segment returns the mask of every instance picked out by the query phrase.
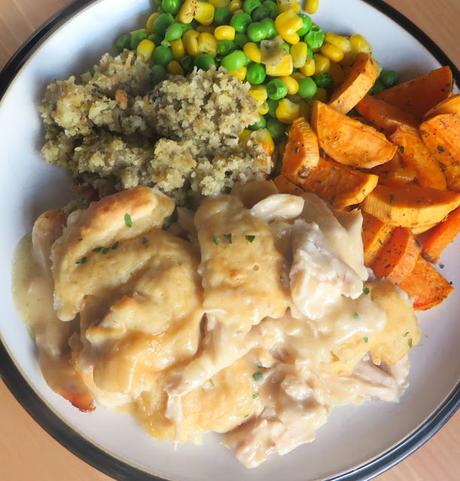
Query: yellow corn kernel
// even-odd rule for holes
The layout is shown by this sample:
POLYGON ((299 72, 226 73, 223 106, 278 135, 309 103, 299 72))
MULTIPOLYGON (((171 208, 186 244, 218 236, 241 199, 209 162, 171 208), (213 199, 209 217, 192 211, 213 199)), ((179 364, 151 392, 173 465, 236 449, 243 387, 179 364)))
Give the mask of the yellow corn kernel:
POLYGON ((179 75, 183 76, 184 75, 184 71, 182 67, 178 61, 177 60, 173 60, 169 62, 167 66, 167 70, 170 74, 175 75, 179 75))
POLYGON ((253 42, 249 42, 244 45, 243 50, 245 54, 249 59, 251 61, 255 63, 261 63, 261 51, 258 46, 254 43, 253 42))
POLYGON ((260 129, 251 133, 251 139, 253 139, 262 146, 265 151, 268 155, 272 155, 275 148, 275 144, 273 139, 270 133, 267 129, 260 129))
POLYGON ((335 46, 340 49, 345 53, 351 51, 351 45, 350 41, 347 37, 331 32, 327 32, 325 36, 325 41, 335 46))
POLYGON ((259 86, 252 86, 249 91, 249 93, 254 100, 256 101, 258 106, 262 105, 267 99, 268 97, 266 86, 262 85, 257 85, 259 86))
POLYGON ((297 93, 299 89, 299 85, 297 81, 291 76, 283 76, 285 77, 281 77, 281 79, 286 85, 288 89, 288 94, 290 95, 294 95, 297 93))
POLYGON ((306 0, 305 5, 305 9, 309 14, 313 14, 317 12, 319 5, 319 0, 306 0))
POLYGON ((327 102, 328 97, 328 93, 326 89, 322 88, 318 88, 317 91, 317 92, 314 98, 316 100, 318 100, 322 102, 327 102))
POLYGON ((305 65, 300 69, 301 73, 308 77, 309 77, 313 76, 316 72, 316 63, 314 58, 308 57, 307 58, 305 65))
POLYGON ((371 54, 372 52, 372 48, 370 44, 367 39, 363 36, 358 34, 350 36, 350 41, 351 49, 355 54, 362 53, 366 53, 371 54))
POLYGON ((234 27, 227 25, 223 25, 216 27, 214 31, 214 35, 217 40, 234 40, 235 38, 235 31, 234 27))
POLYGON ((292 123, 296 118, 300 117, 301 113, 300 112, 300 106, 297 104, 286 98, 282 98, 284 99, 280 100, 275 112, 276 117, 280 122, 288 124, 292 123))
POLYGON ((178 39, 171 42, 171 48, 174 59, 179 60, 185 56, 185 48, 182 39, 178 39))
POLYGON ((239 135, 239 138, 242 143, 243 141, 243 143, 248 141, 250 137, 253 132, 252 131, 248 129, 244 129, 239 135))
POLYGON ((337 63, 342 61, 344 57, 344 51, 329 42, 325 42, 321 48, 320 50, 323 55, 333 62, 337 63))
POLYGON ((289 76, 293 73, 293 65, 292 58, 290 54, 285 54, 280 62, 276 65, 266 65, 266 74, 270 76, 278 77, 289 76))
POLYGON ((299 42, 299 37, 296 32, 303 26, 303 20, 296 14, 295 10, 291 8, 279 14, 275 19, 275 25, 276 29, 281 37, 286 41, 290 43, 294 44, 299 42))
POLYGON ((149 17, 146 23, 146 29, 148 34, 154 33, 153 32, 153 26, 156 20, 160 14, 160 12, 153 12, 149 17))
POLYGON ((198 4, 198 0, 185 0, 178 12, 177 16, 177 20, 181 22, 186 24, 190 24, 194 18, 198 4))
POLYGON ((264 115, 266 115, 269 111, 269 107, 267 102, 263 102, 260 106, 258 110, 258 113, 263 116, 264 115))
POLYGON ((331 62, 330 62, 329 58, 324 56, 325 55, 318 54, 314 54, 315 68, 315 74, 318 74, 323 72, 327 72, 329 71, 331 62))
POLYGON ((227 7, 230 1, 231 0, 208 0, 210 4, 214 5, 215 8, 227 7))
POLYGON ((330 73, 336 86, 342 84, 344 80, 345 76, 342 66, 338 64, 334 63, 332 63, 330 67, 329 73, 330 73))
POLYGON ((242 68, 232 71, 229 72, 229 73, 242 82, 244 82, 247 72, 247 68, 245 67, 240 67, 242 68))
POLYGON ((291 75, 298 83, 301 79, 305 78, 305 75, 300 72, 296 71, 298 72, 293 72, 293 74, 291 75))
POLYGON ((188 55, 195 56, 196 56, 200 53, 198 47, 198 39, 200 34, 197 31, 193 30, 189 30, 184 33, 184 34, 182 38, 185 49, 188 55))
POLYGON ((139 43, 139 44, 136 52, 138 57, 147 62, 152 58, 153 53, 155 49, 155 44, 151 40, 145 39, 139 43))
POLYGON ((242 7, 242 1, 240 0, 231 0, 228 6, 229 9, 234 13, 236 13, 236 11, 241 9, 242 7))
POLYGON ((215 56, 217 52, 217 41, 214 36, 210 33, 206 32, 199 33, 198 42, 198 49, 200 53, 206 53, 215 56))
POLYGON ((208 26, 202 25, 198 25, 196 28, 197 31, 201 33, 204 32, 213 34, 214 32, 214 27, 210 25, 208 26))
POLYGON ((308 45, 304 42, 299 42, 292 46, 290 52, 293 59, 293 64, 294 68, 300 68, 304 66, 307 59, 308 53, 308 45))
POLYGON ((202 25, 208 26, 212 23, 214 19, 215 9, 214 5, 200 1, 197 2, 197 7, 195 11, 194 19, 202 25))
POLYGON ((292 9, 297 13, 299 13, 301 9, 300 3, 296 0, 278 0, 278 8, 280 12, 283 12, 287 10, 292 9))

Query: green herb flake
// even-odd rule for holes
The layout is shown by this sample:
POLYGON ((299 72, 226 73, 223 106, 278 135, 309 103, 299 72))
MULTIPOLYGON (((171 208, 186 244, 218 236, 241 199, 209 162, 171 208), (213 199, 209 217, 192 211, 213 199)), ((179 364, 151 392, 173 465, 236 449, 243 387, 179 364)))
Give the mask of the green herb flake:
POLYGON ((408 345, 411 350, 413 346, 413 342, 412 338, 409 338, 408 341, 408 345))
POLYGON ((130 228, 133 226, 133 221, 130 214, 128 213, 127 212, 124 216, 124 221, 126 226, 130 228))
POLYGON ((212 378, 211 379, 210 377, 209 382, 210 387, 214 389, 215 388, 215 384, 212 378))
POLYGON ((263 376, 262 372, 258 371, 254 372, 252 376, 255 382, 260 381, 263 377, 263 376))
POLYGON ((363 292, 364 295, 368 295, 370 293, 370 289, 368 287, 364 287, 363 292))
POLYGON ((212 240, 215 245, 219 245, 220 244, 220 240, 219 236, 214 235, 212 238, 212 240))
POLYGON ((358 320, 359 318, 360 317, 358 312, 354 312, 353 315, 353 319, 358 320))
POLYGON ((259 393, 257 392, 256 392, 252 394, 252 399, 257 399, 259 397, 259 393))
POLYGON ((93 252, 100 253, 104 250, 104 247, 103 246, 99 246, 95 248, 94 247, 93 252))
POLYGON ((407 331, 404 333, 404 337, 407 337, 409 335, 409 331, 407 331))
POLYGON ((246 235, 245 237, 248 242, 251 243, 255 240, 256 236, 254 235, 246 235))
POLYGON ((147 245, 149 243, 149 239, 145 237, 142 238, 142 243, 143 245, 147 245))
POLYGON ((76 262, 76 264, 81 265, 86 263, 87 261, 87 257, 83 257, 79 259, 76 262))
POLYGON ((244 415, 244 418, 247 418, 251 415, 248 413, 244 415))
POLYGON ((394 203, 395 199, 395 195, 394 194, 390 194, 388 198, 390 203, 394 203))
POLYGON ((366 336, 364 337, 363 338, 364 342, 367 343, 369 342, 369 340, 367 336, 366 336))
POLYGON ((399 152, 403 154, 405 153, 405 147, 400 145, 398 148, 399 148, 399 152))
POLYGON ((120 241, 116 241, 112 246, 111 249, 114 250, 118 249, 120 243, 118 242, 120 241))
POLYGON ((223 235, 224 238, 227 243, 232 244, 232 233, 228 233, 223 235))
POLYGON ((167 228, 166 229, 171 226, 174 222, 175 218, 175 215, 173 214, 165 218, 163 224, 163 228, 167 228))
POLYGON ((437 149, 439 153, 443 153, 445 152, 445 148, 443 146, 439 145, 438 144, 437 149))
POLYGON ((110 248, 106 247, 104 247, 101 251, 102 254, 107 254, 110 250, 110 248))

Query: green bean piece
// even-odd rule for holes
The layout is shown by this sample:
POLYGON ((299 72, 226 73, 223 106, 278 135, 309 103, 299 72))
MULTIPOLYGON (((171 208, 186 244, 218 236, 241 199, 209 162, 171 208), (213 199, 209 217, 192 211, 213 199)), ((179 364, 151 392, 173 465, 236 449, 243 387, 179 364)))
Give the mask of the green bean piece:
POLYGON ((218 25, 227 25, 230 21, 232 17, 232 13, 230 9, 226 7, 219 7, 215 9, 214 22, 218 25))
POLYGON ((185 32, 185 31, 189 29, 189 26, 178 22, 176 22, 170 25, 169 25, 165 33, 165 37, 164 37, 167 42, 171 42, 173 41, 181 38, 185 32))
POLYGON ((153 27, 153 32, 160 36, 163 39, 166 31, 169 26, 175 22, 174 18, 171 14, 167 13, 161 13, 155 21, 153 27))

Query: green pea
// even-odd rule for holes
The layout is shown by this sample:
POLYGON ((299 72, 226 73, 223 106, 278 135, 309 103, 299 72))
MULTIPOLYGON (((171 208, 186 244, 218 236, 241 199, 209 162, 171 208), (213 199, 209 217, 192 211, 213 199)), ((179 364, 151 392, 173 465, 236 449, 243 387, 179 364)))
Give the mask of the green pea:
POLYGON ((305 42, 314 50, 321 48, 324 43, 325 39, 325 34, 323 30, 319 26, 315 24, 311 28, 309 32, 305 36, 305 42))
POLYGON ((276 111, 279 102, 277 100, 269 99, 268 98, 267 103, 269 108, 268 115, 273 118, 276 118, 276 111))
POLYGON ((306 99, 311 99, 316 95, 318 88, 315 82, 312 78, 308 77, 306 77, 299 80, 299 86, 298 95, 303 98, 306 99))
POLYGON ((274 38, 277 34, 277 31, 275 27, 274 21, 270 18, 265 18, 260 22, 262 25, 265 31, 265 37, 266 39, 270 39, 274 38))
POLYGON ((329 89, 332 88, 334 83, 331 74, 328 72, 321 72, 321 73, 317 75, 314 79, 317 86, 321 88, 329 89))
POLYGON ((172 14, 172 15, 176 15, 179 9, 181 4, 180 0, 162 0, 161 3, 161 8, 162 8, 164 12, 172 14))
POLYGON ((248 26, 247 31, 248 38, 253 42, 259 42, 265 39, 266 32, 264 27, 262 23, 258 22, 253 22, 248 26))
POLYGON ((391 70, 383 70, 380 75, 379 79, 383 84, 384 86, 388 88, 393 86, 397 84, 399 80, 399 74, 397 71, 391 70))
POLYGON ((171 14, 167 13, 161 13, 155 21, 153 27, 153 32, 157 34, 161 37, 163 38, 166 31, 169 26, 175 22, 174 18, 171 14))
POLYGON ((238 48, 243 48, 246 43, 248 43, 249 40, 246 34, 242 33, 236 33, 235 38, 235 43, 238 48))
POLYGON ((259 6, 252 12, 251 16, 254 21, 261 21, 265 18, 269 17, 269 11, 263 6, 259 6))
POLYGON ((147 38, 147 33, 145 29, 140 29, 142 30, 137 30, 130 33, 130 44, 129 46, 131 50, 136 50, 137 47, 141 41, 147 38))
POLYGON ((183 69, 186 74, 190 73, 193 69, 194 65, 194 58, 191 56, 185 56, 179 60, 179 62, 183 69))
POLYGON ((377 80, 376 82, 369 92, 370 95, 375 95, 385 90, 385 86, 381 80, 377 80))
POLYGON ((255 123, 249 126, 249 129, 252 130, 257 130, 262 129, 266 127, 267 123, 266 119, 262 116, 261 116, 259 120, 255 123))
POLYGON ((152 41, 155 45, 156 46, 160 45, 162 40, 161 36, 156 33, 150 34, 147 38, 152 41))
POLYGON ((260 0, 245 0, 243 4, 243 9, 247 14, 251 15, 254 10, 261 6, 261 4, 260 0))
POLYGON ((272 19, 276 18, 279 12, 278 6, 277 3, 271 0, 265 0, 262 4, 268 11, 269 13, 269 15, 272 19))
POLYGON ((250 63, 247 70, 247 74, 246 78, 249 83, 253 85, 258 85, 262 84, 265 80, 266 76, 265 67, 261 64, 254 63, 250 63))
POLYGON ((266 123, 266 127, 267 129, 270 133, 272 137, 276 140, 280 138, 284 135, 285 131, 285 126, 278 120, 274 118, 268 118, 266 123))
POLYGON ((119 53, 123 52, 124 49, 129 49, 130 45, 131 35, 128 33, 126 33, 122 35, 116 40, 115 45, 116 48, 119 53))
POLYGON ((168 43, 181 38, 187 29, 191 28, 189 26, 181 23, 176 22, 170 25, 169 25, 165 33, 165 39, 168 43))
POLYGON ((209 54, 201 53, 195 57, 194 64, 200 69, 206 71, 213 65, 215 65, 215 61, 213 57, 209 54))
POLYGON ((299 36, 303 36, 307 34, 311 29, 313 25, 313 22, 309 16, 305 14, 301 13, 299 15, 303 22, 303 26, 298 30, 297 29, 297 33, 299 36))
POLYGON ((268 97, 273 100, 279 100, 285 97, 288 93, 288 89, 285 83, 280 79, 272 79, 267 85, 267 89, 268 97))
POLYGON ((166 66, 173 58, 172 52, 170 48, 166 46, 161 45, 155 49, 153 55, 152 60, 154 64, 159 65, 166 66))
POLYGON ((243 67, 247 64, 248 60, 246 56, 243 51, 239 50, 235 50, 223 58, 221 64, 227 71, 234 71, 239 69, 243 67))
POLYGON ((230 9, 226 7, 219 7, 215 9, 214 22, 218 25, 227 25, 230 20, 232 16, 232 13, 230 9))
POLYGON ((222 56, 224 56, 236 49, 236 45, 234 41, 228 40, 219 40, 217 43, 217 55, 222 56))
POLYGON ((251 16, 248 14, 244 12, 239 12, 235 14, 234 14, 232 18, 231 17, 230 25, 234 28, 236 32, 243 33, 245 32, 248 26, 252 21, 251 16))
POLYGON ((165 67, 161 65, 153 65, 151 71, 151 80, 153 85, 157 84, 166 78, 167 73, 165 67))

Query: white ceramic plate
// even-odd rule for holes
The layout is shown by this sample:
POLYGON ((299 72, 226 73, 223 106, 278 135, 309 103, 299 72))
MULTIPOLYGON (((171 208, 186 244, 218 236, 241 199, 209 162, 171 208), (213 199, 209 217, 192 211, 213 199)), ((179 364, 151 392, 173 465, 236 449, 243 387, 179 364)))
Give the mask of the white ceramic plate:
MULTIPOLYGON (((102 53, 110 49, 117 35, 141 24, 149 10, 149 0, 83 0, 74 3, 35 34, 0 75, 0 203, 3 207, 1 217, 0 251, 3 259, 0 275, 0 294, 2 301, 0 321, 0 370, 5 381, 17 398, 42 426, 64 445, 91 464, 120 480, 151 480, 160 478, 177 481, 230 480, 253 481, 295 481, 368 479, 394 464, 419 446, 439 428, 460 405, 460 360, 458 346, 460 338, 460 292, 456 292, 441 306, 420 316, 424 333, 423 342, 411 355, 410 387, 398 404, 370 402, 361 407, 345 407, 334 410, 328 424, 320 430, 316 443, 301 447, 285 457, 275 456, 257 470, 246 471, 219 442, 217 437, 207 436, 204 446, 186 446, 175 449, 171 443, 153 441, 130 417, 99 408, 92 414, 82 414, 49 389, 42 377, 36 361, 34 345, 16 312, 11 293, 11 267, 16 244, 31 227, 33 219, 45 209, 61 206, 72 195, 70 181, 62 171, 46 165, 40 158, 41 129, 37 106, 46 84, 54 79, 66 77, 94 64, 102 53)), ((444 54, 416 27, 380 0, 321 0, 321 9, 314 19, 325 28, 341 32, 358 32, 364 34, 375 48, 375 54, 385 67, 401 70, 406 78, 450 62, 458 84, 460 75, 444 54)), ((460 283, 459 240, 448 248, 442 261, 446 266, 444 274, 456 284, 460 283)))

